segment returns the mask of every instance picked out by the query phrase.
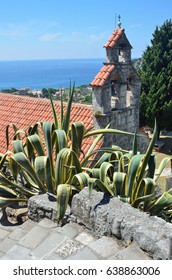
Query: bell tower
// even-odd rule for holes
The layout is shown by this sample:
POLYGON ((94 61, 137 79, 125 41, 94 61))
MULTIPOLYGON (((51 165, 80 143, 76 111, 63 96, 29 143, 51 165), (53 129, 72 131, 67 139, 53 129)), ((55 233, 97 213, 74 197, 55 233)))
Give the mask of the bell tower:
POLYGON ((132 47, 129 41, 126 36, 125 31, 122 27, 121 18, 119 15, 118 27, 114 30, 112 34, 105 44, 104 47, 106 51, 106 60, 103 67, 100 70, 91 83, 93 95, 93 108, 95 116, 95 127, 105 127, 108 123, 113 122, 113 128, 115 128, 127 131, 134 132, 136 128, 139 128, 139 97, 140 93, 141 81, 139 76, 132 64, 131 57, 131 51, 132 47))
POLYGON ((122 25, 120 19, 121 18, 119 15, 118 27, 119 28, 115 29, 111 36, 104 46, 106 49, 106 62, 109 63, 124 63, 131 62, 131 51, 132 47, 129 42, 125 34, 125 30, 120 26, 122 25))

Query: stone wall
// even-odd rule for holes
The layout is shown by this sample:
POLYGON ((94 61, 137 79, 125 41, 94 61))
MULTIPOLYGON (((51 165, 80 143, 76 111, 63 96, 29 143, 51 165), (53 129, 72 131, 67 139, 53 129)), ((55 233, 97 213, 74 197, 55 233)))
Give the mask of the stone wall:
POLYGON ((166 222, 162 219, 154 216, 150 216, 146 213, 132 207, 129 204, 121 202, 118 198, 110 198, 109 196, 105 197, 103 193, 93 190, 92 194, 89 198, 88 188, 84 188, 81 192, 73 197, 72 204, 72 212, 77 222, 83 224, 93 231, 97 236, 110 235, 122 240, 128 245, 132 242, 137 243, 141 249, 145 251, 154 259, 171 259, 172 237, 172 224, 166 222))
MULTIPOLYGON (((73 197, 71 208, 69 207, 65 216, 61 224, 65 224, 71 220, 74 222, 80 223, 84 225, 94 233, 97 237, 106 236, 111 236, 118 239, 128 246, 133 242, 137 244, 142 250, 146 251, 151 258, 156 259, 172 259, 172 224, 167 223, 162 219, 155 216, 150 216, 146 213, 134 208, 130 205, 121 201, 117 198, 110 198, 109 196, 105 196, 104 193, 93 190, 91 196, 89 196, 88 188, 84 188, 81 192, 73 197)), ((28 216, 33 220, 38 222, 45 217, 57 222, 57 205, 55 196, 47 193, 31 197, 28 202, 28 209, 29 211, 28 216)))
MULTIPOLYGON (((139 126, 139 115, 138 108, 139 107, 133 106, 120 110, 112 111, 111 113, 107 114, 98 115, 94 116, 95 129, 104 128, 109 124, 111 124, 111 128, 112 128, 129 132, 135 133, 136 128, 140 127, 139 126)), ((109 134, 104 137, 104 146, 111 147, 112 144, 117 145, 124 149, 129 150, 133 149, 132 148, 133 136, 126 136, 119 134, 109 134)), ((139 149, 141 152, 145 152, 149 142, 147 138, 147 137, 142 134, 142 136, 138 138, 139 145, 139 149)), ((139 130, 138 133, 140 134, 139 130)))
MULTIPOLYGON (((45 192, 44 194, 33 196, 29 198, 28 203, 28 217, 36 222, 38 222, 44 218, 48 218, 49 219, 57 222, 57 203, 56 196, 52 194, 46 193, 45 192)), ((63 223, 65 223, 70 213, 70 208, 68 205, 67 209, 66 214, 63 220, 63 223)))
POLYGON ((92 93, 93 99, 92 106, 93 104, 93 109, 95 116, 98 113, 105 114, 110 112, 111 110, 111 91, 109 86, 106 86, 102 88, 98 87, 95 87, 92 93))

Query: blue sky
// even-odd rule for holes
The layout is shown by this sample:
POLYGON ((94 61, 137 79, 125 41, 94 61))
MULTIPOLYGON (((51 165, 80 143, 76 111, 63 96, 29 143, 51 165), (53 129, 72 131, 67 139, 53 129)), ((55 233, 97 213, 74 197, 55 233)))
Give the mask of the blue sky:
POLYGON ((115 27, 115 16, 121 15, 122 26, 125 30, 127 36, 133 48, 132 53, 132 57, 140 57, 145 49, 147 45, 149 45, 156 26, 161 26, 165 20, 172 18, 172 0, 166 0, 99 0, 24 0, 0 0, 0 60, 37 59, 76 58, 105 58, 105 51, 103 46, 112 33, 115 27))

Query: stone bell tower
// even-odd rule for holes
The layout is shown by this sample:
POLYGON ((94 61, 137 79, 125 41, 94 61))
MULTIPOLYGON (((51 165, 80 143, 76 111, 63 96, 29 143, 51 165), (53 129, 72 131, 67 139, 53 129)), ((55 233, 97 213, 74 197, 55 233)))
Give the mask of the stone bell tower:
MULTIPOLYGON (((102 128, 111 122, 111 127, 122 130, 131 132, 135 132, 136 128, 139 128, 139 99, 141 84, 140 78, 131 62, 131 51, 132 47, 126 36, 125 31, 121 26, 120 18, 119 16, 118 28, 114 30, 112 34, 104 46, 106 50, 106 61, 103 66, 90 84, 92 86, 93 98, 94 122, 96 128, 102 128)), ((128 148, 126 141, 121 139, 119 143, 115 144, 122 146, 120 142, 124 142, 123 148, 128 148)), ((109 139, 105 145, 115 141, 109 135, 109 139)))

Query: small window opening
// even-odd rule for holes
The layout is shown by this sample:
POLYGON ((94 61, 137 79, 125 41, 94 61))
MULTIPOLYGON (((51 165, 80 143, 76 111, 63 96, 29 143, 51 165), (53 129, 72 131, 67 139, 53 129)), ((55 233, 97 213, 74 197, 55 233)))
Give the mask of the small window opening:
POLYGON ((111 81, 111 96, 115 96, 113 97, 117 96, 117 93, 115 89, 115 81, 111 81))

